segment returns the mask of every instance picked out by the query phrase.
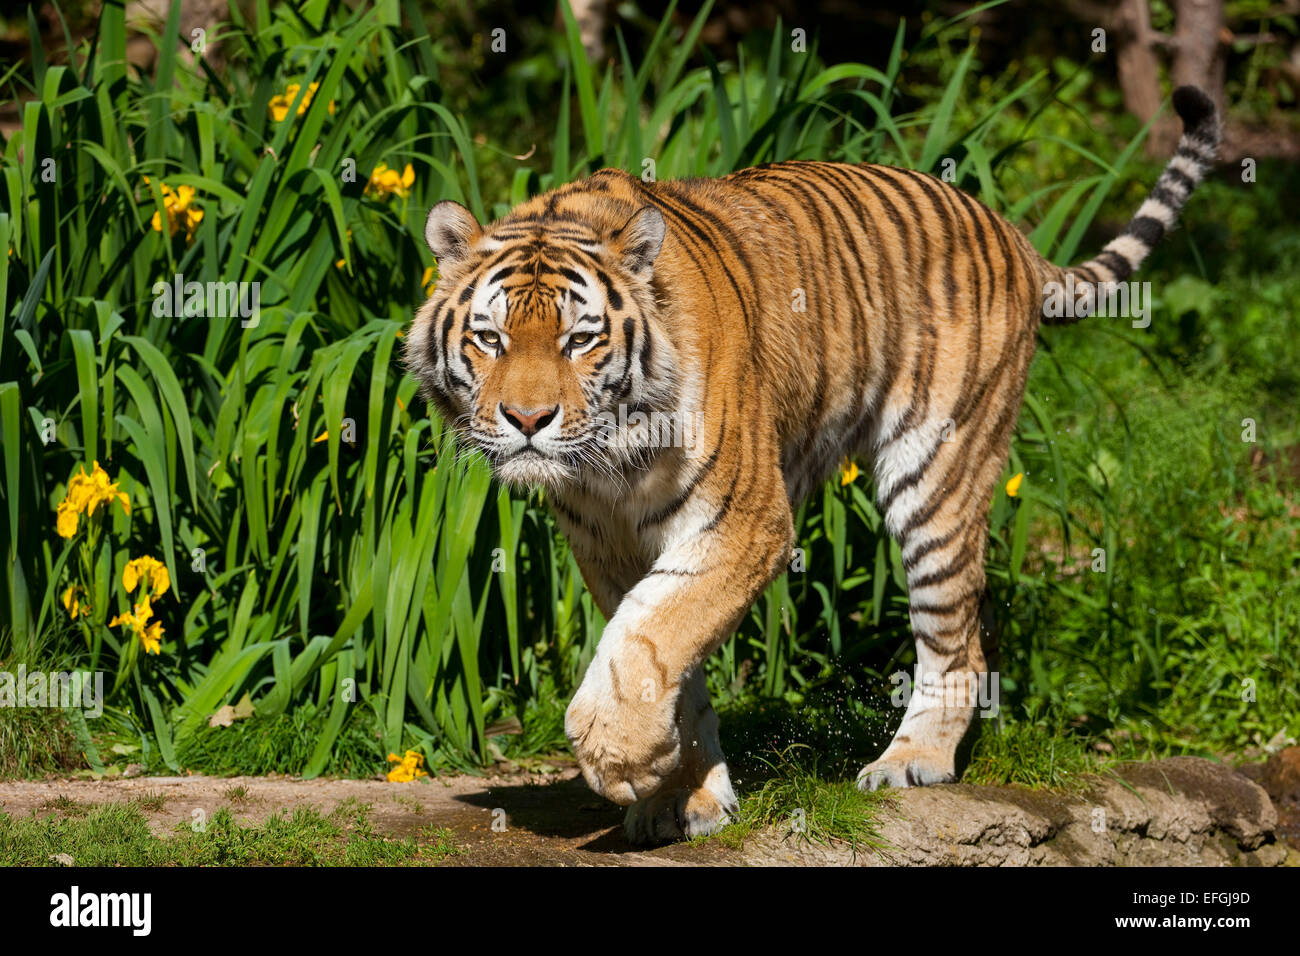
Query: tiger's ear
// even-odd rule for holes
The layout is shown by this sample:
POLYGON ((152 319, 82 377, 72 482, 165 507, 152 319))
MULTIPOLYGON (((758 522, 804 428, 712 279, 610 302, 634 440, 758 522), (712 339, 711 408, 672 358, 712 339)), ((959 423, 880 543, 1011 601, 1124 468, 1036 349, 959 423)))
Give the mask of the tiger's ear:
POLYGON ((651 268, 661 249, 666 229, 662 213, 654 206, 645 206, 635 213, 613 238, 613 246, 620 253, 627 268, 635 274, 651 268))
POLYGON ((425 239, 441 270, 467 255, 471 242, 481 234, 481 228, 473 214, 461 204, 448 200, 435 204, 428 214, 425 227, 425 239))

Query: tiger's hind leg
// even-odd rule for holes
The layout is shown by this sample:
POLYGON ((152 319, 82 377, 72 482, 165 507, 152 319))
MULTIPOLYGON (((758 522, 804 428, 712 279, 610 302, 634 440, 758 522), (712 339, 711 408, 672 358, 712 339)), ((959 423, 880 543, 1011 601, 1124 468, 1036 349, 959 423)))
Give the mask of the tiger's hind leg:
POLYGON ((738 807, 719 740, 719 721, 709 699, 703 667, 696 669, 685 682, 678 706, 677 718, 682 744, 682 763, 658 791, 630 805, 625 813, 624 832, 629 841, 636 844, 656 843, 710 834, 725 826, 738 807))
POLYGON ((903 431, 879 450, 876 463, 877 486, 888 529, 899 542, 908 582, 911 621, 916 647, 915 675, 902 723, 884 753, 860 772, 858 780, 861 789, 923 785, 955 781, 957 751, 972 724, 974 714, 995 691, 984 652, 991 636, 982 626, 981 606, 985 597, 984 563, 991 492, 1001 472, 1012 422, 1001 421, 953 430, 935 422, 903 431))

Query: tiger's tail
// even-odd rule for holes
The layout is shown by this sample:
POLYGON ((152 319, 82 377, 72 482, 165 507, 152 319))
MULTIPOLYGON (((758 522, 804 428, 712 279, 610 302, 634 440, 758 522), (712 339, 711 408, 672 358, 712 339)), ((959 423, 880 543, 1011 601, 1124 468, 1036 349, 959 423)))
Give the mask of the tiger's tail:
MULTIPOLYGON (((1184 126, 1178 146, 1150 193, 1121 234, 1106 245, 1094 259, 1068 268, 1046 265, 1044 279, 1063 283, 1071 275, 1075 284, 1121 283, 1125 281, 1136 271, 1155 245, 1175 225, 1179 212, 1196 186, 1211 169, 1216 159, 1221 138, 1221 129, 1214 103, 1207 94, 1194 86, 1181 86, 1173 92, 1172 103, 1184 126)), ((1083 318, 1081 314, 1051 315, 1044 313, 1044 324, 1068 324, 1083 318)))

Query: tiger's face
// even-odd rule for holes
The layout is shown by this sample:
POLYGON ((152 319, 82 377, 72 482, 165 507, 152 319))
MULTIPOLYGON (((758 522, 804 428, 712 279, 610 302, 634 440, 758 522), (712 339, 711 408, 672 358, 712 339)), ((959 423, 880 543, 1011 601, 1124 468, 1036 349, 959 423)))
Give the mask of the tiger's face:
POLYGON ((425 236, 441 270, 436 291, 418 313, 406 343, 406 363, 463 444, 484 454, 499 479, 514 485, 557 488, 593 472, 611 476, 646 453, 642 438, 622 426, 633 411, 666 406, 674 396, 672 351, 660 329, 652 282, 654 262, 665 236, 662 214, 647 205, 611 231, 567 217, 561 222, 507 219, 485 230, 462 205, 444 201, 430 210, 425 236))

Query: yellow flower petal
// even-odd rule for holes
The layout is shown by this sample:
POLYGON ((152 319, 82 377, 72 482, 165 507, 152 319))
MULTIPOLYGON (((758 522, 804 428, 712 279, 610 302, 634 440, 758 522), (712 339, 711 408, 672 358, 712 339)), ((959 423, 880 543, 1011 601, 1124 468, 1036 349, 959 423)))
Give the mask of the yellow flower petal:
POLYGON ((846 458, 842 466, 841 487, 851 484, 859 475, 860 471, 856 462, 846 458))
POLYGON ((155 622, 147 628, 140 632, 139 636, 143 647, 146 653, 156 655, 160 653, 160 643, 163 632, 163 629, 160 622, 155 622))
POLYGON ((57 534, 66 539, 70 539, 76 535, 78 523, 78 513, 76 508, 66 501, 59 505, 57 512, 56 525, 57 534))
POLYGON ((158 567, 155 568, 152 575, 151 583, 154 595, 159 596, 165 594, 170 587, 170 577, 166 566, 159 563, 158 567))
POLYGON ((1009 497, 1016 497, 1021 486, 1024 477, 1023 473, 1018 473, 1007 481, 1005 487, 1006 492, 1009 497))

